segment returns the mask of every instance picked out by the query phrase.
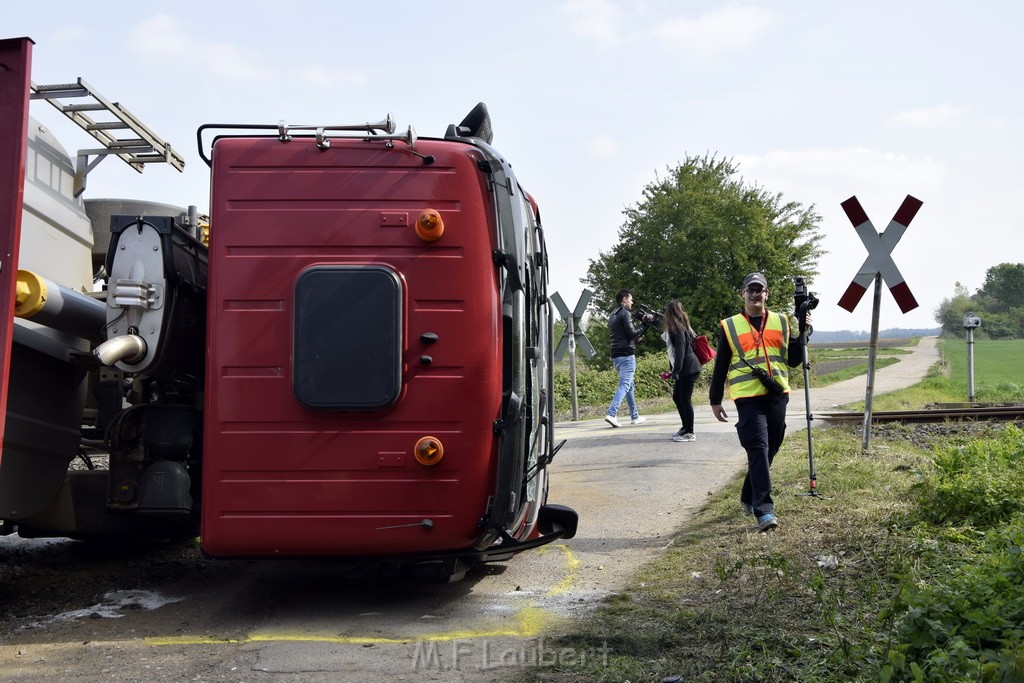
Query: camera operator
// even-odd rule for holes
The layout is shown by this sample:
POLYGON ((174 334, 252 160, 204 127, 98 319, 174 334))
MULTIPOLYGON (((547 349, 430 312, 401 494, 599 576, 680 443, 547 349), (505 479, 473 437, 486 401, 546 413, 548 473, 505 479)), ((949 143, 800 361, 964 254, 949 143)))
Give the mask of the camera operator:
MULTIPOLYGON (((786 427, 786 411, 789 399, 788 367, 796 367, 803 362, 803 338, 794 335, 788 316, 769 311, 766 306, 769 293, 765 276, 755 271, 744 278, 741 290, 744 308, 741 313, 721 321, 717 344, 718 349, 709 394, 713 414, 720 421, 727 422, 727 415, 722 405, 725 384, 729 385, 729 396, 735 403, 738 419, 736 426, 740 444, 747 451, 748 469, 740 497, 745 509, 756 517, 759 531, 767 531, 779 526, 771 493, 770 466, 784 439, 786 427)), ((810 315, 808 311, 802 324, 810 324, 810 315)))
MULTIPOLYGON (((611 315, 608 322, 610 336, 612 361, 618 373, 619 383, 604 418, 607 423, 616 428, 622 426, 616 415, 624 398, 630 410, 632 424, 638 424, 647 420, 639 414, 636 403, 634 387, 634 376, 636 371, 635 342, 642 338, 644 330, 638 330, 633 326, 631 313, 633 298, 630 290, 623 289, 616 293, 616 300, 619 306, 611 315)), ((644 323, 654 322, 653 314, 646 314, 641 318, 644 323)))

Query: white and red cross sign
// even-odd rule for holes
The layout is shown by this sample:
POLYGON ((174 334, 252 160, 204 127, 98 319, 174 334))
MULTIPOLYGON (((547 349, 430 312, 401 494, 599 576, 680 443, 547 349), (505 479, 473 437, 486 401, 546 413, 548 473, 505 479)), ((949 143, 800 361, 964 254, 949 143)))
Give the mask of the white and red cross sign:
POLYGON ((855 196, 843 201, 841 205, 869 253, 859 271, 839 301, 838 306, 852 312, 863 296, 867 288, 879 273, 904 314, 919 306, 890 254, 922 205, 921 201, 908 194, 886 229, 878 234, 855 196))

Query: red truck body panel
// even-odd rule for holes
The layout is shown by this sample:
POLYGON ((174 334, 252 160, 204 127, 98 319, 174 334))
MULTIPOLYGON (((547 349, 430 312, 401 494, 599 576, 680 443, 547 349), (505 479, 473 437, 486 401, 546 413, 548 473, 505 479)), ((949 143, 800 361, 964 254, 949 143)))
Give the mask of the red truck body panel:
MULTIPOLYGON (((476 165, 482 155, 469 144, 420 139, 415 150, 435 157, 429 166, 408 150, 351 139, 333 140, 330 149, 321 150, 309 139, 285 142, 266 138, 219 138, 213 148, 207 363, 202 494, 202 546, 211 555, 371 555, 427 552, 472 547, 494 486, 498 442, 492 429, 502 401, 501 312, 497 273, 491 255, 495 247, 495 219, 486 177, 476 165), (393 283, 396 306, 397 395, 385 398, 386 405, 336 408, 305 405, 296 391, 295 362, 308 353, 297 346, 297 286, 311 273, 330 274, 363 267, 393 283), (440 239, 425 242, 413 229, 421 210, 437 209, 446 226, 440 239), (445 452, 439 463, 426 467, 414 458, 414 444, 426 435, 440 440, 445 452)), ((359 318, 359 293, 334 298, 309 281, 322 323, 342 337, 378 334, 376 321, 359 318)), ((352 393, 352 387, 337 386, 341 377, 327 377, 324 392, 352 393)), ((313 367, 324 359, 313 353, 313 367)))
MULTIPOLYGON (((21 228, 29 111, 29 93, 32 41, 28 38, 0 40, 0 71, 4 72, 0 82, 0 277, 4 281, 0 285, 0 381, 0 416, 6 415, 13 321, 21 228)), ((0 458, 2 453, 5 422, 0 420, 0 458)))

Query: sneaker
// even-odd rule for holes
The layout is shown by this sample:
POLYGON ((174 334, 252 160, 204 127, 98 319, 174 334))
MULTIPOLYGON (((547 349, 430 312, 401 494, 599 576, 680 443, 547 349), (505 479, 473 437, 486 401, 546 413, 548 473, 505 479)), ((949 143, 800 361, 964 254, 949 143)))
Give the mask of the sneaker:
POLYGON ((604 419, 610 426, 617 428, 622 426, 615 416, 609 415, 605 415, 604 419))
POLYGON ((646 417, 642 416, 637 416, 639 417, 634 418, 631 420, 631 424, 640 424, 646 422, 646 417))
POLYGON ((686 433, 683 428, 681 428, 673 435, 676 436, 681 436, 685 434, 686 433))
POLYGON ((694 433, 686 433, 682 434, 677 434, 672 437, 672 440, 676 442, 692 442, 696 441, 694 433))
POLYGON ((758 517, 758 532, 765 532, 776 529, 779 524, 776 515, 769 513, 758 517))

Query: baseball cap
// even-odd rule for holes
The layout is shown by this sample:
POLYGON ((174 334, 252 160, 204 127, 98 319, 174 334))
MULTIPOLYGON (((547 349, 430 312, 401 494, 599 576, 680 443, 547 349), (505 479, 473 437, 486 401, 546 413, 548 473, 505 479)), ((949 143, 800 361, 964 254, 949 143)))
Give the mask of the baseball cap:
POLYGON ((744 279, 742 285, 742 289, 746 289, 750 284, 760 284, 762 287, 767 288, 767 282, 765 276, 759 272, 755 272, 747 275, 744 279))

